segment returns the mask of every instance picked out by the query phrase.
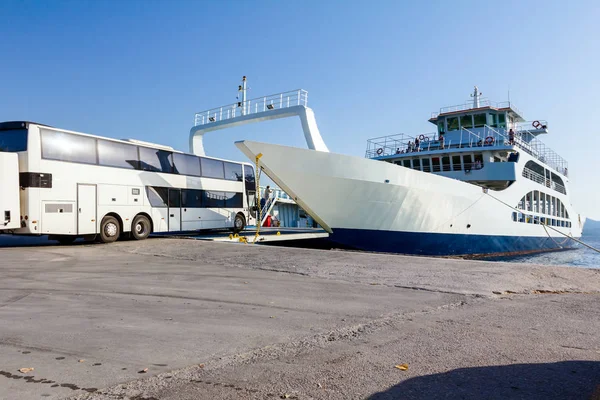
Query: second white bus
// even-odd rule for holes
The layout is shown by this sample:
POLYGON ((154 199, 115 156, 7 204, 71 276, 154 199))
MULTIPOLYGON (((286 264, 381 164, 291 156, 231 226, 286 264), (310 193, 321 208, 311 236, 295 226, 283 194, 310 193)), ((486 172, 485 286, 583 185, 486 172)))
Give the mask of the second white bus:
POLYGON ((19 121, 0 123, 0 218, 0 233, 28 235, 46 235, 63 243, 70 243, 80 236, 89 240, 98 239, 106 243, 116 241, 119 237, 128 236, 138 240, 147 238, 152 232, 174 232, 229 228, 237 232, 256 223, 254 207, 256 199, 254 170, 251 164, 197 156, 176 151, 169 147, 133 140, 118 140, 54 128, 40 124, 19 121))

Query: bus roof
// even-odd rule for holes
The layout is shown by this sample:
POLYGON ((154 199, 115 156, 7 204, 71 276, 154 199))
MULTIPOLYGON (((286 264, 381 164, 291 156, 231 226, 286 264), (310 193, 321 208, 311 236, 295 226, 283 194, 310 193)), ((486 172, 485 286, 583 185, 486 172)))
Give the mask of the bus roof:
MULTIPOLYGON (((78 132, 65 129, 57 128, 47 125, 35 122, 27 121, 8 121, 4 122, 0 122, 0 131, 4 130, 25 129, 29 128, 29 125, 34 125, 48 128, 72 134, 91 137, 116 142, 144 147, 153 148, 160 150, 164 150, 182 154, 188 154, 198 156, 193 154, 177 150, 169 146, 151 143, 133 139, 118 139, 96 135, 78 132)), ((203 157, 223 161, 247 165, 252 165, 251 163, 242 161, 236 161, 214 157, 206 156, 201 156, 203 157)))

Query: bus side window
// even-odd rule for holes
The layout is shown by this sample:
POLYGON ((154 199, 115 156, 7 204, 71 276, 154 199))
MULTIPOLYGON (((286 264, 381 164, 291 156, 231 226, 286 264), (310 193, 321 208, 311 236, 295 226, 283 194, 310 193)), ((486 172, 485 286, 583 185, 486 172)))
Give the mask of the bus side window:
POLYGON ((155 187, 147 186, 146 189, 148 199, 152 207, 167 207, 168 193, 168 188, 160 187, 155 187))
POLYGON ((140 169, 147 171, 170 173, 173 173, 173 168, 172 153, 167 151, 143 147, 139 147, 140 169))

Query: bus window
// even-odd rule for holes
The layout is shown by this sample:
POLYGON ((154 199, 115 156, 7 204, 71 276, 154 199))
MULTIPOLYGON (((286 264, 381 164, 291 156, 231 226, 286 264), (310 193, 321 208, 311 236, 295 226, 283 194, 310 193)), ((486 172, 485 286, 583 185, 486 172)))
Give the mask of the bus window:
POLYGON ((179 189, 175 189, 169 188, 168 191, 168 206, 171 208, 177 208, 181 207, 181 200, 180 196, 181 194, 181 190, 179 189))
POLYGON ((182 207, 187 208, 202 208, 202 196, 203 198, 202 190, 188 189, 182 189, 182 207))
POLYGON ((19 152, 27 150, 27 129, 12 129, 10 130, 0 130, 0 151, 7 152, 19 152))
POLYGON ((132 145, 104 140, 98 140, 98 157, 99 165, 134 169, 138 168, 138 151, 136 146, 132 145))
POLYGON ((167 207, 168 192, 168 188, 162 187, 156 187, 146 186, 146 190, 149 201, 152 207, 167 207))
POLYGON ((230 180, 237 181, 241 182, 242 180, 242 166, 243 165, 234 163, 228 162, 224 162, 225 178, 225 179, 230 180))
POLYGON ((139 147, 140 169, 146 171, 172 173, 173 171, 172 153, 167 151, 143 147, 139 147))
POLYGON ((225 192, 224 195, 225 203, 225 207, 230 208, 243 208, 243 197, 242 193, 230 192, 225 192))
POLYGON ((203 191, 204 196, 203 197, 203 201, 202 203, 204 207, 209 208, 219 208, 224 207, 224 192, 212 191, 203 191))
POLYGON ((202 176, 212 178, 223 179, 225 178, 224 173, 224 165, 223 161, 205 158, 202 156, 201 161, 202 176))
POLYGON ((42 157, 46 159, 91 164, 96 164, 96 139, 84 136, 75 135, 47 130, 42 130, 42 157))
POLYGON ((174 168, 174 172, 178 174, 184 175, 197 176, 201 176, 200 165, 200 161, 198 157, 191 155, 184 154, 178 153, 174 153, 173 156, 174 168))
POLYGON ((247 165, 242 166, 244 170, 245 186, 246 190, 255 190, 255 184, 256 186, 255 179, 254 170, 251 166, 247 165))

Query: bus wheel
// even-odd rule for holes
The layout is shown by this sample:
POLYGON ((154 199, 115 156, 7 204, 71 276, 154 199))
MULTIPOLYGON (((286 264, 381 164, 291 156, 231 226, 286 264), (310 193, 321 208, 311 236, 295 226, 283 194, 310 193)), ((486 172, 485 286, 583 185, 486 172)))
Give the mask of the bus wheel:
POLYGON ((120 232, 120 228, 119 223, 116 218, 111 216, 107 216, 102 219, 101 225, 100 238, 103 243, 110 243, 115 242, 119 238, 120 232))
POLYGON ((134 239, 138 240, 142 240, 147 238, 151 232, 151 225, 149 219, 143 215, 139 215, 134 218, 132 225, 132 230, 131 232, 134 239))
POLYGON ((62 245, 68 245, 73 244, 77 237, 76 236, 66 235, 59 235, 61 236, 56 236, 55 239, 62 245))
POLYGON ((244 230, 246 223, 244 215, 240 213, 238 213, 235 218, 234 221, 234 227, 233 229, 234 233, 238 233, 244 230))

